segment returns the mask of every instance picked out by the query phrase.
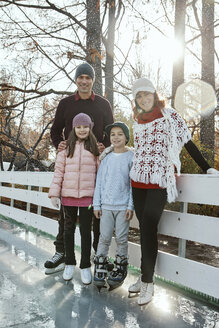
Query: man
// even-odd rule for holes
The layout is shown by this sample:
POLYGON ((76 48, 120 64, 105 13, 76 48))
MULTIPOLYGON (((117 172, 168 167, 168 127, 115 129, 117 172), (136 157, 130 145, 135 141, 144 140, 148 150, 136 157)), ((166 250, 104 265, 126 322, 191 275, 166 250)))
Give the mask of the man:
MULTIPOLYGON (((112 109, 109 101, 101 96, 94 93, 92 89, 95 77, 94 69, 88 63, 84 62, 77 67, 75 74, 75 80, 77 87, 77 91, 72 95, 61 100, 58 105, 51 131, 51 138, 54 145, 58 151, 60 151, 66 148, 66 141, 72 128, 72 121, 75 116, 80 113, 84 113, 90 116, 92 121, 94 122, 93 132, 97 139, 99 151, 102 152, 106 146, 109 146, 109 140, 104 133, 104 130, 106 126, 113 123, 113 118, 112 109)), ((46 269, 44 273, 50 274, 64 269, 64 241, 63 237, 64 233, 64 221, 63 212, 61 206, 59 222, 59 231, 55 242, 56 252, 52 259, 46 261, 44 265, 46 269)), ((93 222, 93 228, 94 236, 93 247, 96 252, 97 248, 99 237, 99 220, 94 217, 93 222)))

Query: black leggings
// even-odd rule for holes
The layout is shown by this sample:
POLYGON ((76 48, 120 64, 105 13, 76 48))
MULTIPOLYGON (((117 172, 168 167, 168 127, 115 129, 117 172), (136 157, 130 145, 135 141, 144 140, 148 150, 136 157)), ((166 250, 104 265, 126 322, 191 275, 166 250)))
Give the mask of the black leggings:
POLYGON ((167 197, 166 189, 146 189, 132 188, 135 211, 137 218, 139 222, 140 231, 141 253, 141 270, 142 276, 141 280, 144 282, 150 283, 154 281, 153 280, 154 271, 158 250, 157 229, 164 207, 166 203, 167 197))
MULTIPOLYGON (((90 261, 91 249, 91 232, 92 214, 92 210, 90 210, 86 207, 79 207, 79 226, 81 238, 81 258, 80 267, 81 269, 90 267, 91 265, 90 261)), ((66 257, 65 263, 68 265, 76 265, 76 261, 74 249, 75 239, 74 239, 76 224, 78 207, 64 206, 64 242, 66 257)))
MULTIPOLYGON (((56 246, 56 251, 61 253, 65 253, 64 242, 64 210, 63 206, 61 206, 60 213, 58 221, 58 233, 54 242, 55 248, 56 246)), ((93 247, 96 253, 99 240, 100 230, 100 219, 97 219, 93 214, 93 247)))

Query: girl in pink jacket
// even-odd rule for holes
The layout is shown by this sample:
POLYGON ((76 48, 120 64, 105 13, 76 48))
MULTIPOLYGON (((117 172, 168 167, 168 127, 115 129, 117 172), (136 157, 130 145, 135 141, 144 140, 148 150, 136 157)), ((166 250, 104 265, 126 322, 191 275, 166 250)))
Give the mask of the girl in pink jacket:
POLYGON ((97 140, 92 132, 93 124, 89 116, 82 112, 74 117, 72 125, 73 129, 70 134, 67 143, 67 149, 62 151, 57 154, 53 179, 50 188, 48 197, 50 198, 53 205, 58 208, 60 198, 63 206, 65 222, 64 223, 64 241, 66 253, 65 264, 65 269, 63 275, 63 279, 68 281, 72 279, 76 263, 74 248, 74 236, 78 210, 79 208, 79 222, 81 238, 81 259, 80 263, 81 275, 81 279, 84 284, 90 284, 92 279, 90 258, 91 248, 91 234, 92 212, 90 208, 93 198, 97 170, 99 161, 98 158, 99 152, 97 146, 97 140))

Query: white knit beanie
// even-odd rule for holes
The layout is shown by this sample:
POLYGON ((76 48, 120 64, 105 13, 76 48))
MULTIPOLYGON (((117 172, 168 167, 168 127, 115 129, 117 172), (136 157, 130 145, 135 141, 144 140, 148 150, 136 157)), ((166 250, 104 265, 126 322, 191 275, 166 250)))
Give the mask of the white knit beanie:
POLYGON ((137 80, 133 83, 132 90, 133 98, 135 99, 138 92, 142 91, 146 91, 151 93, 155 93, 156 90, 153 84, 149 79, 145 78, 141 78, 137 80))

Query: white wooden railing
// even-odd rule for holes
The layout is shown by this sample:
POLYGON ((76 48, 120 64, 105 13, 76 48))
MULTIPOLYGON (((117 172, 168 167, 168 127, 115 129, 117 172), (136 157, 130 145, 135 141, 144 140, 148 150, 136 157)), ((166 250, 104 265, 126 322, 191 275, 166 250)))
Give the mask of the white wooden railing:
MULTIPOLYGON (((179 192, 179 196, 177 200, 181 202, 181 208, 180 212, 164 211, 159 227, 159 233, 170 236, 179 238, 179 251, 178 256, 159 251, 156 267, 156 274, 165 279, 207 295, 219 300, 219 268, 208 265, 185 258, 186 240, 192 241, 217 247, 219 247, 219 218, 192 214, 187 214, 187 203, 195 203, 219 206, 219 176, 215 175, 193 175, 188 174, 177 177, 177 187, 179 192)), ((10 206, 0 203, 0 214, 53 235, 56 236, 57 232, 57 221, 53 220, 41 215, 41 211, 42 207, 54 209, 47 195, 47 192, 43 192, 43 187, 49 187, 52 179, 53 173, 30 172, 0 172, 0 198, 5 197, 10 199, 10 206), (18 200, 26 203, 26 209, 22 210, 14 207, 14 200, 18 200), (30 212, 30 204, 37 205, 37 214, 30 212), (38 188, 38 191, 31 190, 33 186, 38 188), (1 185, 5 183, 9 184, 6 187, 1 185)), ((140 267, 140 245, 129 242, 129 263, 136 267, 140 267)), ((110 256, 114 257, 115 253, 115 240, 113 240, 110 250, 110 256)), ((76 244, 80 244, 80 238, 77 229, 76 244)), ((131 225, 137 227, 138 225, 135 217, 131 225)))

